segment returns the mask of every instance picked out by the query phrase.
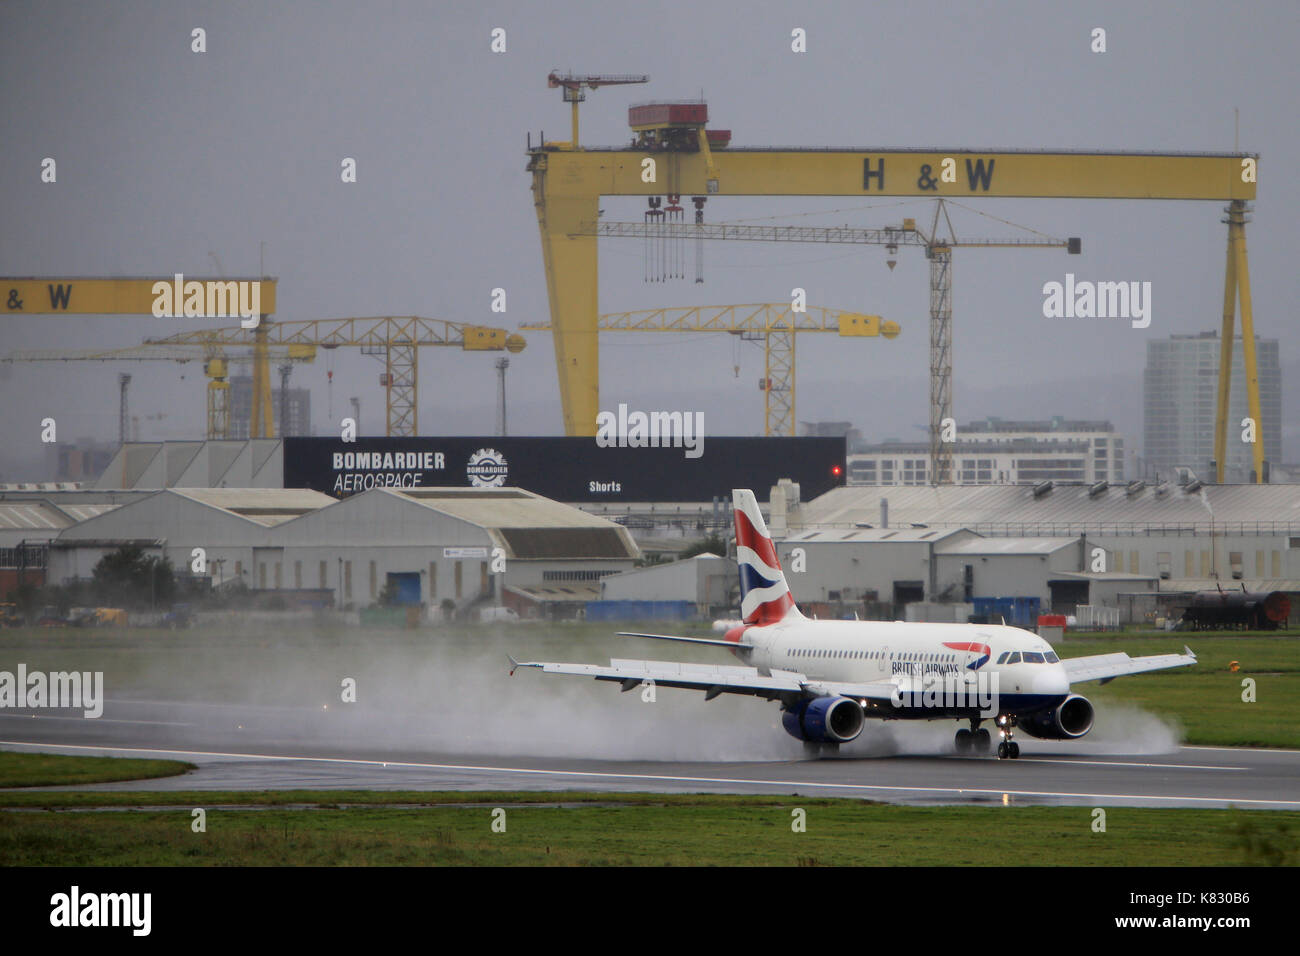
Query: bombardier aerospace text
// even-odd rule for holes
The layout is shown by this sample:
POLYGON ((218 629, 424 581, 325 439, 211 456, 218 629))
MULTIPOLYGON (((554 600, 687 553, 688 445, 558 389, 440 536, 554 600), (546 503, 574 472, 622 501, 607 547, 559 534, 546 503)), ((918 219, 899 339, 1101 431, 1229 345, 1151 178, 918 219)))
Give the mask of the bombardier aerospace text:
POLYGON ((958 753, 989 752, 993 739, 981 722, 991 719, 999 730, 998 757, 1017 758, 1020 746, 1012 739, 1015 728, 1042 739, 1082 738, 1093 726, 1094 708, 1085 697, 1072 693, 1070 684, 1195 664, 1193 652, 1135 658, 1119 653, 1060 660, 1046 641, 1024 629, 1001 625, 809 620, 797 609, 753 492, 735 489, 733 499, 743 622, 720 639, 619 632, 623 635, 724 646, 749 666, 616 659, 605 665, 512 661, 512 667, 537 667, 548 673, 579 675, 620 682, 626 691, 646 683, 705 691, 706 701, 727 692, 781 701, 784 728, 814 752, 856 739, 868 717, 888 719, 956 719, 970 724, 955 733, 958 753))

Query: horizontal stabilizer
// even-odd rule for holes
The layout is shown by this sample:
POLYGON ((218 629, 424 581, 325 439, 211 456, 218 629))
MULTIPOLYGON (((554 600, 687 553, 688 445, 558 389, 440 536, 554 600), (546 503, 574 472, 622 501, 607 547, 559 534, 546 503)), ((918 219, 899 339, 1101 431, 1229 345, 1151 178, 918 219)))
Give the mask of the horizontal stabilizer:
POLYGON ((753 648, 751 643, 698 637, 655 634, 638 632, 616 632, 618 636, 626 636, 718 646, 729 648, 753 648))

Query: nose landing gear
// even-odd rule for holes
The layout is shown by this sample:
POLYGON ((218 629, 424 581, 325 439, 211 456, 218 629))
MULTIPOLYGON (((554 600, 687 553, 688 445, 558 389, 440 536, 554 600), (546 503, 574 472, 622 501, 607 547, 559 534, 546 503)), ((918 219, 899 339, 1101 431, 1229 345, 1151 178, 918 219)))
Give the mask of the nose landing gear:
POLYGON ((1014 742, 1013 737, 1014 718, 1009 716, 999 716, 997 720, 999 732, 1003 739, 999 744, 997 750, 998 759, 1013 759, 1018 758, 1020 751, 1018 744, 1014 742))

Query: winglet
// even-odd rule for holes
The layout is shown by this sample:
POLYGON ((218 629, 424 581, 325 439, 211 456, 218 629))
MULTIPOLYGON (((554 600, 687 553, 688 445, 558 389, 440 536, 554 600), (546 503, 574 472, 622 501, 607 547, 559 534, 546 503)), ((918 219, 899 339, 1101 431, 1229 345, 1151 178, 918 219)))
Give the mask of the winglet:
POLYGON ((509 677, 514 675, 516 669, 520 666, 520 662, 514 659, 512 655, 506 654, 511 665, 509 673, 509 677))
POLYGON ((1191 657, 1194 661, 1197 659, 1195 654, 1190 648, 1190 647, 1185 645, 1184 650, 1186 655, 1191 657))

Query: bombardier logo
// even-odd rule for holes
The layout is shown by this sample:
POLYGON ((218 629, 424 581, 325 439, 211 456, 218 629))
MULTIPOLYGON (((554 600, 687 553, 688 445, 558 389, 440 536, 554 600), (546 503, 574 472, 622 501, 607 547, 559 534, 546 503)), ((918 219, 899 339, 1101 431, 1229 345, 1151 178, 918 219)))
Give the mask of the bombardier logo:
POLYGON ((467 465, 467 475, 472 486, 483 488, 501 487, 505 485, 508 472, 508 464, 504 455, 493 448, 480 448, 472 454, 467 465))

